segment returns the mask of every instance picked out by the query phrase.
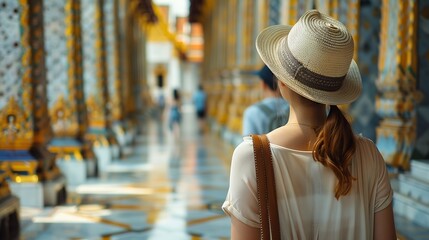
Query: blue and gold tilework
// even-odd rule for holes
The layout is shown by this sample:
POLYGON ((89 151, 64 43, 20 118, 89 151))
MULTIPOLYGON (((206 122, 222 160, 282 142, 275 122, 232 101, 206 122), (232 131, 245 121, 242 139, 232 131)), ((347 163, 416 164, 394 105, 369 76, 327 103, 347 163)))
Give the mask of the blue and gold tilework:
POLYGON ((381 19, 380 12, 381 2, 374 0, 360 7, 360 19, 361 23, 359 27, 359 41, 354 42, 358 48, 358 65, 361 73, 363 86, 362 94, 359 99, 350 106, 350 113, 353 117, 353 127, 356 132, 360 133, 374 141, 376 140, 375 128, 378 124, 379 118, 376 113, 374 104, 377 91, 375 84, 378 74, 378 66, 377 68, 379 50, 380 38, 379 36, 381 19))
POLYGON ((118 41, 117 30, 118 24, 114 21, 118 20, 115 17, 117 13, 118 9, 115 8, 114 0, 106 0, 103 5, 104 17, 104 28, 106 56, 107 78, 109 97, 110 108, 113 120, 117 121, 121 118, 120 109, 120 97, 119 93, 121 84, 117 82, 120 81, 118 72, 117 63, 119 61, 117 51, 118 51, 117 46, 118 46, 117 41, 118 41))

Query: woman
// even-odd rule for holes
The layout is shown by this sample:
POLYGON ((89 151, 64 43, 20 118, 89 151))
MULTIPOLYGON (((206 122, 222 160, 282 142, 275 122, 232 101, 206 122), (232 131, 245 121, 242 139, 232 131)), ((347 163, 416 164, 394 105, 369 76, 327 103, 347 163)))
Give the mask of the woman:
MULTIPOLYGON (((359 97, 362 86, 359 70, 353 59, 354 45, 352 37, 343 24, 315 10, 311 10, 305 13, 293 27, 281 25, 268 27, 259 34, 256 43, 257 50, 263 61, 277 77, 281 94, 290 104, 289 120, 287 124, 268 133, 273 160, 282 239, 396 239, 392 205, 392 191, 384 161, 373 142, 363 137, 354 134, 349 123, 336 105, 351 103, 359 97)), ((231 218, 231 239, 259 239, 259 228, 260 224, 257 199, 254 161, 252 141, 250 137, 245 137, 243 142, 235 149, 232 160, 229 191, 222 208, 231 218)))
POLYGON ((169 120, 168 125, 169 123, 169 128, 173 134, 176 141, 178 139, 180 135, 180 131, 181 115, 181 104, 180 93, 178 89, 173 89, 173 97, 169 113, 169 120))

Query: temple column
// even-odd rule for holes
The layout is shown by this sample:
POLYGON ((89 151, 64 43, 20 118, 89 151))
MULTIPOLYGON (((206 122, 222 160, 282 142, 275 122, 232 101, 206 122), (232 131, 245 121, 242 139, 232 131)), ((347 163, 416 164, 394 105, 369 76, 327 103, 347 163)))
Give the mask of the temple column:
POLYGON ((244 73, 248 70, 245 64, 244 53, 248 51, 246 48, 252 46, 246 46, 246 41, 248 38, 245 33, 246 29, 246 25, 248 18, 246 18, 246 7, 247 1, 238 0, 232 4, 234 4, 233 12, 230 12, 230 23, 233 27, 230 34, 235 37, 231 40, 233 44, 228 53, 233 53, 231 71, 232 80, 236 93, 232 96, 233 101, 229 108, 228 128, 231 133, 230 139, 229 140, 234 146, 242 140, 241 134, 242 130, 242 118, 244 110, 247 105, 246 98, 249 93, 249 77, 244 73))
POLYGON ((130 8, 128 3, 124 3, 127 13, 124 20, 125 26, 125 47, 124 45, 125 50, 124 55, 125 53, 125 59, 124 63, 125 63, 126 78, 124 79, 127 83, 127 89, 124 89, 125 113, 127 118, 130 125, 134 127, 136 124, 136 105, 134 101, 135 88, 134 83, 135 82, 134 75, 134 70, 133 57, 135 49, 133 49, 133 23, 133 16, 130 8))
POLYGON ((37 171, 41 181, 43 182, 44 190, 44 205, 55 205, 64 203, 66 200, 65 178, 61 173, 55 162, 55 156, 52 152, 48 151, 48 144, 53 136, 53 132, 50 121, 47 97, 47 88, 46 69, 45 62, 46 60, 44 40, 44 21, 43 0, 29 1, 30 44, 32 49, 31 58, 32 62, 31 67, 32 89, 34 133, 33 145, 30 150, 31 153, 39 162, 37 171))
MULTIPOLYGON (((1 82, 0 107, 1 130, 0 141, 0 158, 2 162, 3 179, 9 179, 12 192, 20 198, 20 205, 41 208, 45 205, 54 205, 64 203, 66 198, 65 180, 56 166, 54 159, 55 155, 47 150, 47 145, 52 136, 52 132, 47 104, 43 19, 43 1, 8 1, 2 3, 0 10, 2 17, 1 26, 5 28, 3 32, 5 43, 0 50, 5 52, 4 56, 9 57, 0 59, 0 78, 1 82)), ((8 192, 1 190, 2 194, 8 192)), ((7 186, 3 182, 1 186, 7 186)))
POLYGON ((381 121, 377 129, 377 145, 389 168, 392 178, 392 186, 395 192, 393 202, 393 209, 395 214, 425 228, 429 228, 429 210, 428 201, 429 189, 428 132, 428 86, 427 82, 428 58, 428 30, 429 6, 427 1, 403 1, 395 0, 391 1, 383 0, 382 5, 382 20, 379 65, 379 77, 376 84, 379 93, 377 97, 376 105, 381 121))
POLYGON ((216 44, 216 40, 214 39, 216 30, 215 29, 215 22, 212 16, 213 15, 214 1, 210 0, 203 4, 203 9, 200 16, 199 13, 191 13, 190 19, 200 20, 203 26, 204 48, 203 50, 204 58, 202 70, 202 76, 205 87, 207 91, 207 110, 208 120, 211 126, 214 126, 215 124, 216 109, 215 104, 217 100, 220 93, 217 85, 219 84, 215 81, 214 66, 213 66, 216 56, 214 47, 216 44))
POLYGON ((227 2, 226 6, 220 6, 220 11, 221 13, 220 18, 224 20, 224 28, 223 26, 224 33, 219 36, 224 36, 223 41, 225 45, 223 47, 223 57, 220 73, 221 71, 222 84, 227 91, 224 91, 224 95, 221 100, 221 103, 218 105, 219 111, 218 119, 222 126, 222 134, 224 139, 229 142, 233 141, 235 133, 233 130, 234 126, 234 117, 236 114, 236 109, 235 107, 237 103, 235 98, 235 94, 238 84, 237 77, 238 79, 238 69, 236 63, 236 53, 235 49, 237 40, 236 34, 236 26, 237 22, 235 17, 237 8, 237 0, 227 2), (223 11, 222 9, 227 9, 223 11))
POLYGON ((30 41, 29 5, 26 1, 9 0, 1 3, 0 8, 0 24, 2 41, 1 54, 5 57, 0 58, 0 111, 0 179, 0 220, 3 226, 1 230, 10 238, 19 238, 19 205, 30 205, 29 202, 21 202, 11 194, 10 185, 12 185, 13 194, 20 196, 19 192, 13 191, 18 188, 20 183, 36 192, 33 196, 37 201, 32 207, 43 207, 43 188, 37 173, 38 160, 29 153, 34 138, 32 104, 31 65, 32 61, 30 41), (22 177, 20 172, 25 172, 27 176, 22 177))
POLYGON ((86 0, 81 0, 81 19, 86 21, 81 21, 82 37, 82 46, 83 54, 82 58, 83 64, 83 74, 85 102, 87 107, 88 121, 88 131, 85 135, 86 139, 94 142, 94 152, 97 158, 98 170, 103 173, 111 161, 115 158, 119 158, 119 150, 111 128, 111 122, 109 102, 109 93, 106 66, 106 59, 104 34, 105 28, 104 23, 103 0, 92 1, 86 0))
POLYGON ((130 101, 134 103, 134 109, 132 113, 134 119, 138 120, 144 115, 144 111, 143 92, 145 88, 145 76, 144 78, 145 70, 145 63, 143 58, 144 54, 145 44, 146 43, 141 30, 138 19, 133 16, 130 20, 131 42, 130 49, 132 64, 131 76, 131 80, 130 85, 132 86, 131 97, 130 101))
POLYGON ((255 44, 256 38, 261 30, 270 25, 278 24, 280 20, 279 11, 280 13, 280 1, 275 0, 269 1, 259 1, 252 3, 245 1, 238 1, 236 8, 238 8, 239 15, 234 14, 235 18, 234 20, 235 32, 234 36, 240 36, 235 42, 234 48, 237 52, 233 65, 236 70, 233 74, 233 82, 234 86, 233 103, 230 107, 229 112, 229 127, 235 137, 232 143, 235 145, 242 141, 242 120, 245 109, 250 105, 262 99, 261 89, 259 88, 260 84, 259 78, 256 73, 261 68, 263 64, 256 50, 255 44))
POLYGON ((375 129, 379 122, 379 117, 376 111, 375 101, 377 93, 376 80, 379 73, 378 64, 380 31, 381 17, 380 13, 381 7, 381 0, 372 0, 360 5, 358 10, 354 10, 356 3, 344 1, 339 1, 339 16, 340 20, 344 19, 347 23, 349 28, 353 29, 352 34, 358 34, 357 36, 353 35, 355 42, 355 59, 359 67, 362 79, 363 90, 360 97, 352 104, 348 107, 352 120, 352 124, 355 132, 376 141, 375 129), (354 14, 356 11, 358 14, 354 14))
MULTIPOLYGON (((124 131, 125 136, 125 140, 128 145, 132 143, 134 139, 136 131, 136 123, 130 115, 130 110, 129 99, 132 86, 130 82, 130 64, 131 64, 129 48, 129 41, 130 35, 128 30, 130 22, 135 10, 130 5, 136 2, 131 2, 127 0, 115 0, 114 4, 116 8, 115 13, 116 37, 117 41, 116 42, 117 68, 118 80, 117 86, 119 86, 117 94, 119 98, 119 105, 121 110, 120 115, 116 115, 120 118, 121 125, 124 131)), ((113 118, 115 119, 115 113, 113 118)))
POLYGON ((147 57, 146 59, 147 53, 146 49, 147 43, 147 32, 143 30, 140 24, 136 24, 135 32, 136 31, 138 35, 137 49, 139 49, 138 60, 139 64, 138 68, 139 72, 138 81, 141 87, 141 91, 137 94, 137 101, 141 104, 138 106, 140 118, 145 118, 148 114, 149 110, 152 105, 152 98, 148 81, 148 76, 147 57))
POLYGON ((205 2, 201 18, 200 16, 203 26, 203 34, 205 42, 204 47, 204 56, 202 75, 207 89, 208 99, 208 104, 207 108, 208 112, 208 120, 211 127, 215 126, 215 121, 216 111, 215 104, 220 94, 218 87, 217 88, 218 83, 215 77, 215 67, 216 51, 215 46, 217 46, 215 37, 216 27, 215 29, 216 24, 213 19, 214 11, 214 0, 210 0, 205 2))
MULTIPOLYGON (((132 16, 129 20, 129 26, 130 48, 130 59, 132 59, 132 63, 130 67, 130 86, 132 86, 130 94, 130 101, 134 101, 134 109, 131 113, 132 118, 135 121, 140 121, 144 120, 149 112, 149 108, 152 101, 151 92, 148 82, 148 65, 146 55, 148 28, 150 16, 142 15, 141 12, 137 12, 134 10, 131 15, 132 16)), ((151 4, 151 9, 155 12, 151 12, 158 20, 163 16, 158 16, 165 9, 160 9, 155 5, 151 4)), ((144 129, 141 124, 137 124, 136 130, 140 132, 144 129)), ((163 26, 168 27, 168 18, 163 17, 162 19, 166 21, 163 26)), ((181 71, 180 66, 175 69, 181 71)), ((146 10, 148 15, 150 11, 146 8, 146 10)), ((164 31, 168 31, 168 29, 164 29, 164 31)))
POLYGON ((121 96, 122 84, 119 67, 120 55, 119 30, 119 0, 104 0, 103 9, 102 8, 103 16, 104 30, 103 35, 105 48, 105 59, 107 88, 108 102, 106 103, 108 111, 105 116, 109 116, 110 125, 115 137, 115 142, 117 142, 122 156, 126 147, 129 143, 127 141, 124 126, 123 105, 121 96))
POLYGON ((381 121, 376 131, 377 137, 377 145, 385 160, 388 164, 400 169, 409 169, 409 163, 415 143, 416 135, 416 101, 418 101, 418 95, 416 91, 417 82, 416 81, 417 63, 416 46, 417 26, 416 22, 417 18, 417 10, 416 1, 382 0, 382 20, 380 36, 381 37, 379 61, 379 76, 376 83, 379 93, 376 100, 376 109, 381 121))
MULTIPOLYGON (((255 29, 256 19, 254 16, 259 7, 255 7, 253 2, 245 1, 241 3, 243 14, 240 32, 238 34, 243 36, 239 44, 242 46, 240 55, 238 59, 239 65, 241 70, 240 73, 243 80, 241 101, 244 101, 240 108, 240 118, 238 123, 240 126, 240 136, 242 131, 242 119, 245 109, 252 104, 262 99, 261 91, 259 87, 260 83, 259 77, 255 73, 259 70, 263 63, 255 64, 253 59, 260 56, 255 56, 256 52, 255 42, 257 34, 261 29, 255 29)), ((274 5, 274 2, 270 2, 270 6, 274 5)), ((271 15, 273 21, 275 17, 271 15)), ((273 22, 268 23, 273 25, 273 22)), ((270 17, 269 13, 267 17, 270 17)))
POLYGON ((83 161, 82 153, 84 146, 83 142, 78 138, 79 130, 77 107, 78 90, 76 88, 76 82, 81 80, 81 74, 77 74, 79 61, 76 57, 77 52, 81 49, 77 49, 77 38, 75 28, 76 23, 74 19, 76 12, 80 10, 74 6, 73 0, 66 1, 44 0, 44 27, 46 64, 47 92, 49 115, 51 121, 54 137, 49 143, 49 151, 56 153, 56 163, 64 174, 69 185, 79 184, 85 181, 87 176, 87 171, 86 162, 83 161))
POLYGON ((0 96, 0 208, 0 230, 4 237, 14 239, 19 237, 20 229, 19 211, 20 203, 18 198, 12 195, 9 184, 9 179, 14 179, 19 176, 13 172, 12 167, 14 160, 21 161, 32 165, 32 175, 37 182, 38 178, 35 174, 37 165, 37 161, 28 154, 33 138, 30 98, 31 87, 30 82, 30 71, 29 64, 30 50, 28 38, 28 6, 24 3, 20 3, 17 1, 7 1, 0 4, 0 28, 2 31, 3 46, 0 50, 1 54, 6 57, 0 59, 0 96), (23 32, 19 31, 21 27, 20 20, 25 20, 23 23, 23 32), (23 73, 27 76, 24 82, 23 73), (28 55, 24 59, 25 52, 28 55), (21 159, 25 155, 27 159, 21 159), (24 108, 24 101, 27 103, 24 108), (18 89, 22 89, 21 93, 18 89))
POLYGON ((222 70, 223 66, 225 63, 225 45, 227 41, 223 39, 226 34, 226 29, 227 23, 225 19, 226 12, 224 11, 226 3, 225 1, 214 6, 213 19, 215 26, 216 32, 214 36, 215 42, 214 46, 215 50, 214 69, 213 76, 216 83, 219 91, 218 100, 214 105, 216 112, 215 116, 216 126, 216 130, 219 134, 222 131, 226 122, 226 113, 224 107, 226 102, 230 102, 231 92, 230 94, 231 88, 229 90, 224 80, 226 77, 222 70))
POLYGON ((203 17, 202 21, 203 25, 205 44, 204 56, 208 56, 204 60, 204 65, 203 72, 205 72, 204 76, 206 84, 205 86, 208 90, 208 118, 211 126, 214 131, 218 131, 219 125, 217 121, 217 117, 218 113, 217 104, 220 100, 222 91, 221 83, 219 79, 218 68, 218 60, 220 52, 219 49, 220 45, 218 41, 218 32, 220 23, 216 21, 217 19, 216 17, 218 13, 215 1, 207 1, 204 6, 203 17))

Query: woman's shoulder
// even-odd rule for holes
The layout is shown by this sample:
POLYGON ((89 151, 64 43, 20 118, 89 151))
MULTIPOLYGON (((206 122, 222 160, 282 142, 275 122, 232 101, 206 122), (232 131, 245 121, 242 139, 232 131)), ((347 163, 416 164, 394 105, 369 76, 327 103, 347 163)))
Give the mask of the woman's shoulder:
POLYGON ((254 154, 253 147, 253 142, 251 137, 249 136, 244 136, 242 142, 236 146, 233 152, 232 161, 239 162, 244 162, 242 161, 248 162, 249 159, 253 159, 254 154))
POLYGON ((243 137, 243 141, 235 147, 234 151, 233 152, 231 166, 231 172, 233 172, 237 174, 242 176, 246 175, 247 176, 250 174, 254 174, 254 160, 253 143, 251 137, 243 137))
POLYGON ((370 139, 361 135, 356 135, 356 149, 358 156, 360 156, 361 160, 365 166, 371 168, 371 166, 376 170, 385 165, 385 161, 377 147, 375 143, 370 139))
POLYGON ((360 148, 365 148, 365 150, 370 150, 371 152, 377 150, 376 144, 370 139, 366 137, 361 134, 357 134, 355 135, 356 143, 357 147, 360 148))
POLYGON ((249 136, 244 136, 243 139, 243 141, 235 147, 234 151, 234 155, 239 154, 241 155, 244 154, 248 155, 250 152, 253 156, 253 142, 251 137, 249 136))

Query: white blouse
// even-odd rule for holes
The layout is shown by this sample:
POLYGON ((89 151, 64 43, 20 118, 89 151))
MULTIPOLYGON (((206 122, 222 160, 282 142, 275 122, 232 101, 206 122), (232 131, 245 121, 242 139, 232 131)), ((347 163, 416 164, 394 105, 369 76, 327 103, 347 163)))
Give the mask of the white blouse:
MULTIPOLYGON (((281 231, 282 239, 373 239, 374 214, 388 206, 392 201, 393 192, 389 181, 388 174, 384 160, 372 140, 357 136, 356 140, 357 146, 355 155, 352 161, 351 170, 352 176, 356 178, 348 195, 342 196, 337 201, 334 195, 335 186, 337 179, 332 170, 313 160, 312 151, 302 151, 285 148, 277 145, 271 144, 281 231)), ((256 183, 252 139, 246 136, 243 142, 236 148, 233 154, 231 166, 229 191, 222 207, 225 213, 233 216, 245 224, 259 228, 259 218, 256 189, 256 183)))

